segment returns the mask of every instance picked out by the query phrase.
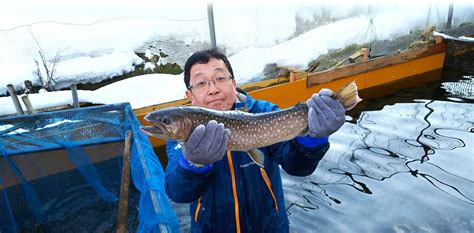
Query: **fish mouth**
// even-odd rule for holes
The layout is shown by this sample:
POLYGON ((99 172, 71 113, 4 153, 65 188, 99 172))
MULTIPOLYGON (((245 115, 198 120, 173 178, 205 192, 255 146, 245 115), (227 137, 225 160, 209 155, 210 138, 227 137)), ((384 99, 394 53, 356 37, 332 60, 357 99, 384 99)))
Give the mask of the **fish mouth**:
POLYGON ((171 138, 172 133, 171 132, 164 124, 158 123, 153 123, 153 125, 151 126, 140 126, 140 131, 149 136, 157 137, 163 139, 167 139, 171 138))

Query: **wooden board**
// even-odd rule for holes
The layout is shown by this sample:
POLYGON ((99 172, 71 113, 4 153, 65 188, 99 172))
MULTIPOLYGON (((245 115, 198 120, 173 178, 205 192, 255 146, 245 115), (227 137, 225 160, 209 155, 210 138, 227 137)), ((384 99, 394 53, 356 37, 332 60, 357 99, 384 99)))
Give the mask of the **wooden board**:
POLYGON ((365 61, 358 63, 345 66, 330 70, 328 70, 311 74, 308 75, 308 87, 329 82, 338 79, 350 76, 352 76, 392 66, 398 65, 430 56, 438 54, 444 53, 446 49, 446 43, 438 43, 419 49, 404 51, 394 55, 381 57, 365 61))

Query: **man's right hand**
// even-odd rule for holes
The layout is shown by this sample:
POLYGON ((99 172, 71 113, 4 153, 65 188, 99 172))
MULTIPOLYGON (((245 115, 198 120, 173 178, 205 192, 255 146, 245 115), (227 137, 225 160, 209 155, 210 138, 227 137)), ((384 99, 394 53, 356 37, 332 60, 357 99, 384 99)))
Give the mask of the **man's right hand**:
POLYGON ((227 148, 230 134, 229 130, 224 128, 224 126, 221 122, 219 125, 216 121, 213 120, 208 122, 207 126, 201 125, 197 126, 191 134, 187 141, 184 144, 182 151, 185 158, 190 162, 197 165, 207 165, 215 162, 221 160, 225 156, 225 152, 227 148))

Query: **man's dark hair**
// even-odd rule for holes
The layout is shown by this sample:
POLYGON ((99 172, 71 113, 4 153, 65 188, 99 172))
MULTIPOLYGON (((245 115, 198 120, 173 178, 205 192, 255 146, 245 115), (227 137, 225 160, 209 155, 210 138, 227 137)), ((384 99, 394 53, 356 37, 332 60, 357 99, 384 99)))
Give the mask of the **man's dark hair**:
POLYGON ((230 63, 225 55, 221 53, 214 49, 210 49, 206 50, 203 50, 193 53, 187 60, 184 67, 184 81, 187 89, 188 88, 190 87, 190 71, 192 66, 196 64, 204 64, 208 63, 211 58, 216 58, 214 59, 222 60, 225 64, 231 75, 233 79, 235 77, 234 76, 232 68, 230 63))

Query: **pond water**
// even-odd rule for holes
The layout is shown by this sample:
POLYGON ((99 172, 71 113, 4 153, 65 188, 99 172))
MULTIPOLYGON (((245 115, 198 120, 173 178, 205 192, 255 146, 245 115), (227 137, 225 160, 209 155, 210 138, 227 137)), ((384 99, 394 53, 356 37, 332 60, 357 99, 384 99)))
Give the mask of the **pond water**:
MULTIPOLYGON (((436 81, 421 84, 412 80, 408 82, 414 87, 407 87, 406 80, 403 85, 399 83, 359 92, 364 100, 357 108, 347 113, 347 120, 341 129, 330 137, 331 147, 314 173, 306 177, 289 176, 282 169, 282 175, 286 206, 290 224, 290 232, 474 232, 474 94, 474 78, 469 78, 451 83, 436 81), (465 85, 459 92, 458 84, 465 85)), ((181 223, 182 232, 188 232, 190 228, 188 206, 173 204, 181 223)))
MULTIPOLYGON (((353 116, 340 130, 330 137, 331 148, 312 175, 304 178, 294 177, 284 174, 283 179, 286 202, 291 232, 474 232, 474 107, 473 102, 474 78, 470 78, 453 83, 442 83, 437 81, 365 101, 362 108, 348 114, 353 116), (451 91, 462 84, 466 89, 459 91, 451 91)), ((392 85, 383 88, 381 92, 397 89, 392 85)))

